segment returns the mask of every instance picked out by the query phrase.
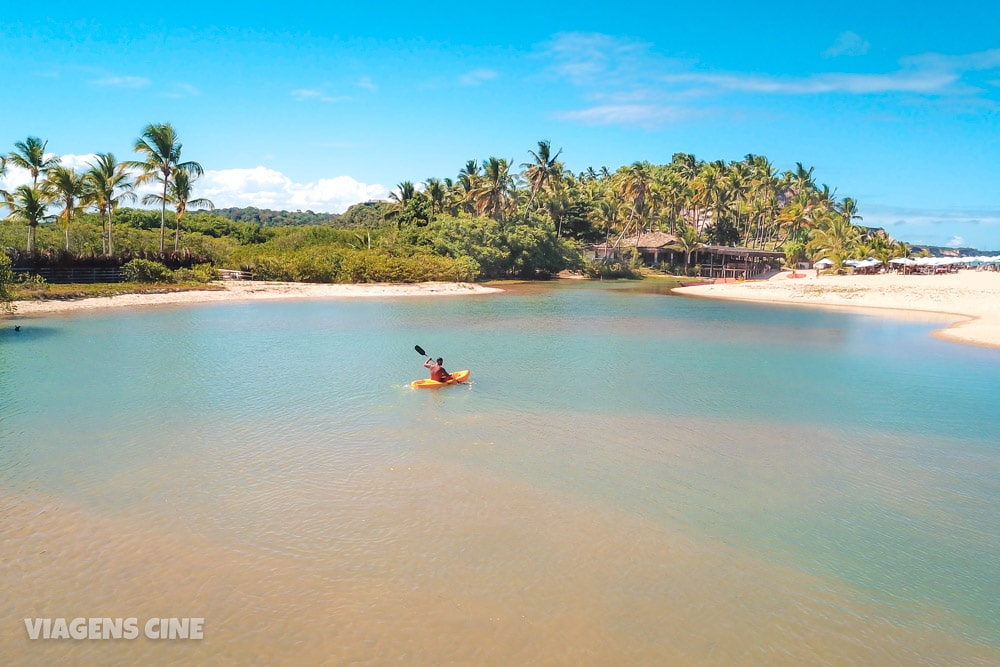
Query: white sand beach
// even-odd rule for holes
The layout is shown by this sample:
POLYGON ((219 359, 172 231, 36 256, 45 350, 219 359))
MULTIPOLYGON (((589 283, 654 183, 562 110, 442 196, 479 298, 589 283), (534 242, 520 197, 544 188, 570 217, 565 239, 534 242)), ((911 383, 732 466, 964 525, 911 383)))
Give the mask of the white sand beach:
POLYGON ((320 284, 253 281, 220 281, 223 290, 197 290, 157 293, 134 294, 67 300, 16 301, 14 316, 28 316, 80 310, 88 310, 108 308, 276 299, 320 299, 374 297, 411 297, 476 295, 503 291, 498 288, 469 283, 456 283, 434 282, 406 284, 320 284))
POLYGON ((1000 348, 1000 272, 962 270, 957 272, 937 275, 907 275, 893 274, 832 276, 828 275, 816 277, 813 271, 807 271, 805 277, 791 278, 789 272, 782 272, 766 280, 692 286, 674 289, 677 293, 694 296, 727 299, 761 301, 779 304, 792 304, 831 308, 880 309, 890 316, 906 316, 904 311, 930 317, 939 317, 949 325, 933 333, 937 337, 955 342, 1000 348))

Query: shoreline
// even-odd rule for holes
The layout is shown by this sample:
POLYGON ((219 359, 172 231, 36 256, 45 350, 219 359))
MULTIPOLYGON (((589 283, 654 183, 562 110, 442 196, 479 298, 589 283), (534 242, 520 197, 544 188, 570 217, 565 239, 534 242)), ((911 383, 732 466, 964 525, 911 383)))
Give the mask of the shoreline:
MULTIPOLYGON (((947 324, 931 333, 935 337, 952 342, 1000 349, 1000 272, 965 270, 944 275, 910 275, 888 274, 815 277, 812 273, 793 279, 787 271, 763 280, 675 287, 672 292, 684 296, 850 310, 910 319, 917 317, 947 324)), ((15 320, 39 316, 115 308, 300 299, 381 298, 481 295, 502 292, 502 288, 462 282, 328 284, 258 281, 219 281, 223 289, 134 294, 66 300, 14 301, 14 313, 0 313, 0 319, 15 320)))
POLYGON ((1000 349, 1000 272, 963 270, 956 273, 937 275, 904 275, 896 274, 825 276, 815 277, 811 270, 805 277, 789 278, 790 272, 783 272, 765 280, 703 285, 673 288, 675 293, 687 296, 758 302, 851 310, 903 318, 921 317, 947 322, 948 326, 931 332, 934 337, 952 342, 1000 349))
POLYGON ((67 300, 32 300, 11 302, 17 309, 12 313, 3 313, 0 318, 13 320, 33 316, 114 308, 207 303, 240 302, 266 300, 421 297, 440 296, 463 296, 489 294, 504 291, 500 288, 471 283, 455 282, 332 284, 300 283, 261 281, 220 281, 221 290, 194 290, 160 293, 141 293, 67 300))

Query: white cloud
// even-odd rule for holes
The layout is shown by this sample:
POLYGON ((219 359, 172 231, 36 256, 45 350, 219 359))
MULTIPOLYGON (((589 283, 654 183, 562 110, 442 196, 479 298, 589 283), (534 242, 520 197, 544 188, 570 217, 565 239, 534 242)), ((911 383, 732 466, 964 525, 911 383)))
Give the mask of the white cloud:
POLYGON ((293 98, 301 102, 305 102, 313 100, 326 103, 333 103, 350 101, 354 98, 347 96, 331 96, 317 89, 297 89, 290 92, 293 98))
POLYGON ((618 81, 631 81, 640 72, 653 64, 656 59, 649 53, 651 45, 599 33, 560 33, 544 46, 542 56, 550 59, 556 72, 578 86, 606 86, 618 81))
POLYGON ((870 44, 856 33, 848 31, 840 34, 835 41, 833 45, 823 52, 823 57, 850 56, 859 56, 864 55, 869 51, 870 44))
POLYGON ((364 89, 372 92, 376 92, 378 90, 377 86, 370 77, 366 76, 360 79, 357 83, 357 86, 364 89))
POLYGON ((662 78, 664 82, 672 84, 691 84, 705 87, 704 92, 739 92, 801 95, 834 93, 873 94, 900 92, 927 94, 939 94, 947 92, 958 80, 957 73, 945 71, 901 71, 889 74, 855 74, 839 73, 821 74, 804 77, 774 77, 750 75, 715 74, 689 74, 667 75, 662 78))
MULTIPOLYGON (((0 189, 10 191, 22 185, 30 185, 32 178, 30 172, 8 163, 5 175, 0 178, 0 189)), ((60 165, 82 173, 90 168, 90 164, 95 158, 94 154, 79 155, 67 154, 59 157, 60 165)), ((44 157, 48 159, 58 156, 53 153, 46 153, 44 157)))
POLYGON ((107 87, 132 88, 135 89, 149 86, 151 82, 150 78, 134 76, 111 76, 100 79, 94 80, 95 85, 107 87))
MULTIPOLYGON (((374 199, 386 199, 390 190, 383 185, 363 183, 349 176, 337 176, 304 183, 297 183, 276 170, 259 166, 251 169, 207 170, 193 185, 194 197, 210 199, 217 207, 253 207, 280 210, 311 210, 316 212, 341 213, 354 204, 374 199)), ((5 176, 0 177, 0 189, 12 190, 20 185, 29 184, 31 180, 29 172, 10 166, 5 176)), ((61 164, 81 172, 90 168, 95 155, 61 155, 61 164)), ((157 186, 152 182, 137 189, 138 198, 157 190, 157 186)))
POLYGON ((471 86, 477 86, 483 83, 497 78, 498 74, 496 71, 488 69, 484 69, 480 68, 469 72, 461 76, 459 80, 462 85, 471 86))
POLYGON ((306 183, 297 183, 277 171, 259 166, 251 169, 210 170, 195 184, 200 196, 210 199, 218 207, 242 207, 249 206, 280 210, 311 210, 319 212, 341 213, 353 204, 369 200, 387 198, 388 188, 379 184, 364 184, 348 176, 339 176, 306 183))
POLYGON ((556 113, 555 117, 565 120, 572 120, 591 125, 629 125, 645 127, 657 126, 665 122, 675 121, 688 114, 686 110, 649 104, 609 104, 582 109, 556 113))
POLYGON ((884 228, 895 238, 911 244, 956 247, 972 247, 986 251, 1000 250, 1000 210, 978 209, 963 210, 923 209, 872 205, 863 207, 864 225, 884 228))
MULTIPOLYGON (((803 75, 755 74, 744 72, 712 72, 699 69, 696 63, 668 58, 656 53, 650 44, 600 34, 567 33, 558 35, 541 47, 538 56, 549 61, 549 72, 579 90, 583 97, 602 103, 559 114, 559 118, 588 123, 663 124, 687 117, 696 107, 682 108, 683 100, 700 99, 699 111, 704 111, 704 100, 729 94, 784 95, 848 94, 855 95, 904 94, 927 96, 963 96, 967 102, 983 95, 983 88, 996 80, 995 72, 1000 70, 1000 49, 955 55, 925 54, 902 58, 895 70, 879 72, 829 72, 803 75)), ((862 55, 869 48, 868 43, 855 33, 843 33, 824 55, 862 55)))
POLYGON ((193 85, 185 83, 174 84, 173 88, 163 93, 163 96, 168 98, 177 99, 193 97, 197 97, 201 95, 201 92, 193 85))

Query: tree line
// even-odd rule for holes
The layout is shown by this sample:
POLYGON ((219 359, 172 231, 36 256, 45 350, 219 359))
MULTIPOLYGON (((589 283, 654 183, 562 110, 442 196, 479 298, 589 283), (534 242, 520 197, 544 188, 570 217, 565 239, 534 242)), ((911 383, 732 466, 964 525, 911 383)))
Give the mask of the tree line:
POLYGON ((356 204, 341 215, 237 208, 214 211, 211 201, 193 198, 193 183, 204 173, 200 163, 182 160, 182 144, 170 124, 147 125, 133 147, 142 159, 118 162, 111 153, 99 154, 82 175, 60 165, 39 138, 29 137, 0 161, 0 168, 16 166, 28 171, 33 182, 1 194, 11 223, 27 226, 27 251, 35 252, 38 225, 55 220, 66 251, 101 254, 152 249, 150 233, 159 227, 159 250, 164 253, 167 221, 173 225, 175 251, 182 247, 217 265, 241 266, 271 276, 294 280, 384 279, 425 272, 414 270, 412 258, 440 267, 444 274, 472 278, 539 277, 567 268, 595 269, 584 248, 604 243, 618 258, 646 232, 661 231, 671 235, 673 248, 686 256, 704 244, 783 250, 791 262, 829 256, 836 264, 855 256, 887 258, 908 254, 908 247, 889 238, 884 231, 861 227, 857 201, 816 182, 812 170, 801 163, 781 173, 766 157, 751 154, 738 161, 702 161, 687 153, 675 153, 668 163, 635 162, 612 171, 605 167, 574 173, 566 167, 549 141, 540 141, 518 167, 511 159, 468 160, 455 177, 430 177, 421 182, 402 181, 385 200, 356 204), (158 205, 158 212, 125 206, 137 202, 136 186, 155 182, 158 191, 141 198, 144 205, 158 205), (343 269, 359 258, 351 253, 368 253, 364 270, 343 269))
POLYGON ((70 231, 76 219, 86 211, 93 210, 99 214, 102 225, 102 253, 115 254, 114 216, 122 204, 137 201, 136 187, 146 183, 157 183, 159 191, 145 195, 140 202, 145 205, 159 204, 161 208, 159 251, 165 252, 166 207, 169 203, 175 211, 174 251, 179 249, 180 222, 189 208, 215 208, 210 200, 192 197, 194 181, 204 173, 199 162, 181 160, 182 145, 174 128, 168 123, 148 124, 134 144, 134 151, 144 159, 119 162, 112 153, 99 153, 83 174, 61 164, 60 158, 46 151, 48 142, 33 136, 15 143, 13 151, 0 158, 0 175, 5 174, 9 166, 21 168, 30 174, 32 183, 19 186, 12 191, 0 190, 0 200, 9 212, 5 220, 27 224, 26 252, 36 251, 37 230, 40 224, 55 221, 64 233, 66 251, 70 251, 70 231), (48 212, 54 205, 56 213, 48 212))

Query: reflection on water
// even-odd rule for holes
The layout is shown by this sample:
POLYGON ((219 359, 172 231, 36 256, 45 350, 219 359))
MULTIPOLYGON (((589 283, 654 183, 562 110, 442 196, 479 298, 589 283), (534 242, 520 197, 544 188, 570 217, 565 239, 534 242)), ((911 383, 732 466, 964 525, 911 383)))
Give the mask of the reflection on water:
POLYGON ((996 508, 1000 465, 994 433, 998 354, 941 343, 925 335, 930 325, 673 298, 630 285, 606 288, 530 286, 499 297, 409 301, 281 303, 168 309, 39 320, 54 333, 25 344, 0 342, 0 572, 6 593, 0 602, 0 652, 15 663, 374 662, 725 664, 995 664, 1000 661, 996 508), (205 617, 205 639, 199 642, 30 642, 23 617, 205 617), (440 391, 413 391, 406 383, 425 372, 413 344, 473 372, 473 384, 440 391))

